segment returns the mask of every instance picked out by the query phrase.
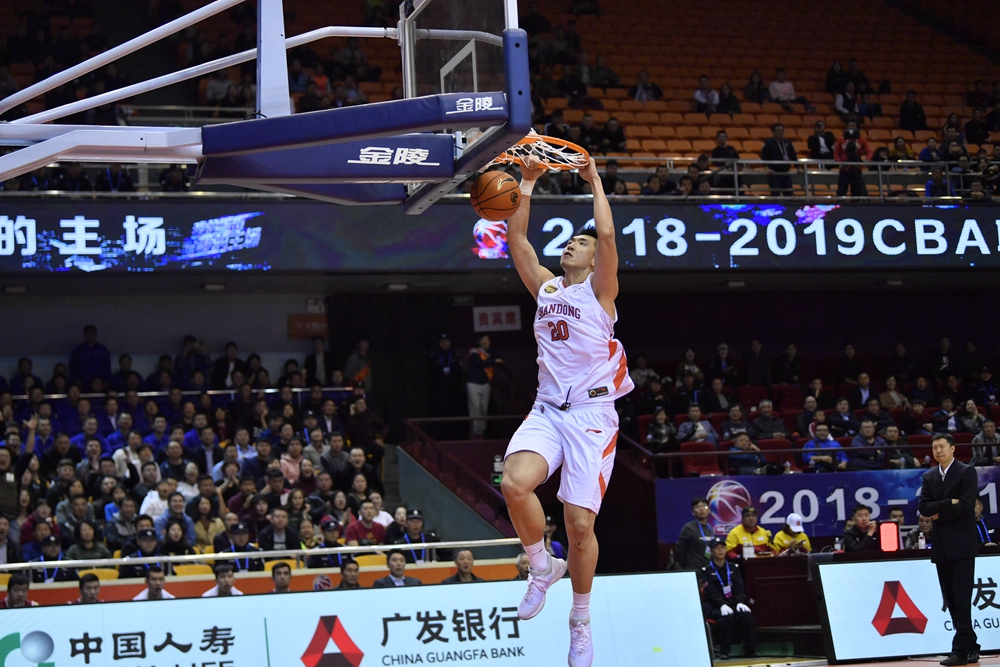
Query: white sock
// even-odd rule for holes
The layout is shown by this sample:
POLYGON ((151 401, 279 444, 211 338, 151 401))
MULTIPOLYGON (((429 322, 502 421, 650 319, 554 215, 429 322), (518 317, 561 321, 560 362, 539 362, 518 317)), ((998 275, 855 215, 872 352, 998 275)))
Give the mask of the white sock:
POLYGON ((570 619, 581 620, 589 619, 590 615, 589 608, 591 593, 578 593, 573 591, 573 603, 570 619))
POLYGON ((539 572, 545 572, 548 568, 548 554, 545 549, 544 539, 532 545, 525 545, 525 550, 530 562, 530 568, 539 572))

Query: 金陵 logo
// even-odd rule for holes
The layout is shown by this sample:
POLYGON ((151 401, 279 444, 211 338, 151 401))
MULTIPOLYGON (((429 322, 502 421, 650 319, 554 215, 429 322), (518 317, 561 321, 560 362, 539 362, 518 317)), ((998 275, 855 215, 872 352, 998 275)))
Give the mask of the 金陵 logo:
POLYGON ((320 618, 315 634, 301 659, 306 667, 359 667, 363 654, 347 633, 337 616, 325 616, 320 618))
POLYGON ((19 650, 24 659, 41 667, 54 667, 54 663, 45 662, 52 654, 54 650, 54 643, 52 638, 44 632, 37 631, 26 634, 23 639, 19 633, 9 634, 0 639, 0 666, 4 665, 8 655, 15 651, 19 650))
POLYGON ((927 617, 920 611, 904 589, 899 581, 885 582, 881 599, 872 624, 881 636, 906 633, 923 634, 928 621, 927 617), (904 617, 892 617, 897 604, 905 615, 904 617))

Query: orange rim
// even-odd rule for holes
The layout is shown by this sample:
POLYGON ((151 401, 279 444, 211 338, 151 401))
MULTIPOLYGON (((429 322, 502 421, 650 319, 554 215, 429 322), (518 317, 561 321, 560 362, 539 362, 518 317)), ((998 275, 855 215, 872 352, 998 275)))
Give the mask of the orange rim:
POLYGON ((551 170, 574 170, 579 169, 589 161, 591 156, 586 149, 570 141, 546 135, 540 135, 532 133, 518 141, 511 149, 500 154, 493 162, 505 164, 514 163, 524 166, 524 157, 512 151, 518 146, 537 146, 542 143, 557 147, 558 148, 550 153, 543 151, 541 155, 535 154, 540 159, 542 167, 551 170), (576 155, 576 159, 583 164, 576 164, 555 160, 550 158, 561 154, 570 155, 576 155))

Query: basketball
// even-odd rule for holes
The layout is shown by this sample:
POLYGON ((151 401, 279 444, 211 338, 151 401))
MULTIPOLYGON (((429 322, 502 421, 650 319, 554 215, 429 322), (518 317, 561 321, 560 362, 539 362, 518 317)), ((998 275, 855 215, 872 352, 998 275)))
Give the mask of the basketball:
POLYGON ((470 195, 472 207, 481 218, 492 221, 501 221, 509 219, 518 208, 520 201, 519 183, 514 177, 502 171, 488 171, 479 176, 475 182, 470 195))

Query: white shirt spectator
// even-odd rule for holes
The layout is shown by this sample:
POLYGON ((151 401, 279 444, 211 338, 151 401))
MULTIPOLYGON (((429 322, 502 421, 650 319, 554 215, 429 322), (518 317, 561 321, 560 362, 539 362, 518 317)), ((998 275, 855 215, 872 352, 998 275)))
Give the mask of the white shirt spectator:
MULTIPOLYGON (((131 600, 138 601, 149 600, 149 589, 145 588, 131 600)), ((175 596, 174 596, 165 590, 161 590, 161 599, 175 599, 175 596)))
POLYGON ((776 80, 769 85, 769 94, 772 99, 776 101, 793 101, 797 98, 793 84, 788 81, 780 82, 776 80))
POLYGON ((699 88, 694 92, 694 99, 701 104, 703 104, 714 110, 718 106, 719 100, 718 92, 713 89, 708 91, 707 93, 699 88))
POLYGON ((381 510, 376 517, 372 520, 376 523, 378 523, 384 527, 388 527, 393 521, 393 517, 388 513, 385 510, 381 510))
POLYGON ((154 489, 149 492, 141 505, 139 513, 147 515, 154 519, 154 521, 167 511, 168 505, 168 501, 159 497, 159 493, 154 489))
MULTIPOLYGON (((218 586, 216 585, 204 593, 201 597, 205 598, 212 597, 218 597, 219 595, 218 586)), ((244 594, 236 588, 232 586, 231 593, 232 596, 243 596, 244 594)))
POLYGON ((185 501, 188 501, 200 494, 196 485, 191 485, 184 481, 180 481, 177 486, 177 492, 181 493, 184 497, 185 501))

